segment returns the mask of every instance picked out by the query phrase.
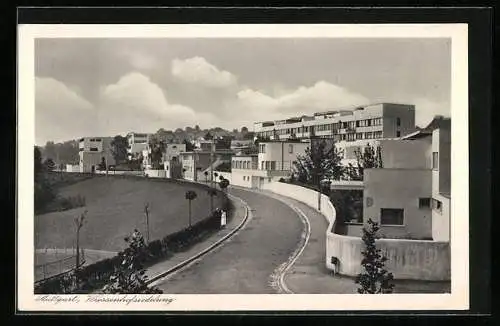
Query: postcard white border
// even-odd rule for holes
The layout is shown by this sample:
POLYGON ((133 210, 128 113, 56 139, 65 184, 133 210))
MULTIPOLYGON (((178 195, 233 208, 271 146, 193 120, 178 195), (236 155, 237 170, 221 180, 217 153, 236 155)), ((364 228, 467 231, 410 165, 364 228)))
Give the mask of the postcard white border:
MULTIPOLYGON (((17 169, 18 183, 18 212, 17 229, 18 235, 17 298, 18 310, 23 311, 216 311, 294 310, 298 311, 345 310, 463 310, 469 309, 469 246, 468 195, 469 191, 468 174, 468 24, 331 24, 229 25, 200 25, 190 24, 156 25, 18 25, 18 145, 17 169), (451 255, 451 294, 401 294, 379 295, 342 294, 288 295, 162 295, 163 298, 173 298, 171 303, 138 302, 118 303, 88 302, 88 295, 60 296, 68 299, 74 297, 80 302, 43 303, 38 296, 33 295, 33 250, 34 246, 33 207, 33 183, 34 108, 35 87, 34 82, 34 39, 39 38, 196 38, 202 38, 340 38, 452 38, 451 110, 452 120, 452 176, 451 191, 453 195, 451 202, 451 255)), ((120 298, 127 300, 132 300, 129 294, 120 298)))

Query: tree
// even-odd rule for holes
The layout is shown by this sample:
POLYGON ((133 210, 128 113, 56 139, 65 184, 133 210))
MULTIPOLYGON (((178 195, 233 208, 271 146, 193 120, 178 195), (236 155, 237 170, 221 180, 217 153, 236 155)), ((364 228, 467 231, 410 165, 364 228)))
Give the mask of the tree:
POLYGON ((45 172, 46 168, 42 162, 42 157, 41 152, 39 147, 35 146, 34 151, 34 206, 36 212, 38 212, 45 207, 46 204, 53 200, 56 196, 55 192, 46 177, 45 172))
POLYGON ((248 133, 248 128, 244 126, 241 128, 241 133, 244 134, 248 133))
POLYGON ((326 179, 331 180, 339 180, 343 173, 343 168, 340 163, 342 158, 337 148, 333 144, 328 148, 325 140, 315 140, 310 142, 310 147, 306 148, 305 155, 299 155, 294 163, 294 167, 298 175, 299 182, 305 183, 318 188, 318 209, 321 210, 321 182, 326 179))
POLYGON ((195 128, 194 128, 197 133, 198 131, 199 133, 200 129, 199 125, 195 125, 195 128))
POLYGON ((212 140, 214 138, 210 132, 207 132, 203 138, 206 140, 212 140))
POLYGON ((44 161, 43 165, 45 170, 48 171, 53 171, 56 167, 55 163, 52 158, 48 158, 44 161))
POLYGON ((369 294, 392 293, 394 288, 393 279, 393 274, 388 272, 385 268, 385 262, 387 261, 387 257, 381 255, 381 250, 376 248, 376 240, 378 237, 377 233, 379 229, 378 223, 375 222, 370 219, 368 221, 368 226, 363 227, 363 234, 362 239, 366 248, 362 252, 363 258, 361 264, 364 271, 359 274, 355 279, 355 283, 360 285, 357 291, 362 294, 369 294))
POLYGON ((225 191, 229 185, 229 180, 226 179, 221 176, 222 178, 220 182, 219 181, 219 185, 221 189, 221 190, 225 191))
POLYGON ((80 216, 75 218, 74 220, 76 228, 76 264, 75 268, 77 272, 80 267, 81 263, 80 262, 80 246, 79 248, 80 240, 80 231, 83 226, 84 222, 86 222, 86 218, 87 210, 85 210, 80 216))
POLYGON ((116 270, 110 278, 111 283, 106 285, 103 290, 104 293, 109 294, 161 294, 164 292, 158 288, 147 286, 148 277, 145 274, 146 270, 143 266, 148 256, 144 239, 138 230, 136 229, 131 237, 127 237, 123 240, 130 246, 118 254, 122 260, 121 264, 117 266, 116 270))
POLYGON ((149 145, 151 149, 150 157, 151 159, 151 164, 153 169, 159 169, 161 164, 163 154, 165 150, 165 145, 164 141, 159 139, 156 137, 152 137, 150 140, 149 145))
POLYGON ((43 157, 48 158, 56 158, 58 157, 59 147, 61 146, 56 146, 56 144, 52 141, 47 141, 43 151, 43 157))
POLYGON ((193 151, 195 147, 193 143, 185 139, 184 140, 183 142, 186 146, 186 151, 188 152, 193 151))
POLYGON ((104 157, 103 158, 102 156, 101 161, 99 165, 99 169, 102 171, 105 171, 107 166, 106 163, 106 161, 104 157))
POLYGON ((369 144, 365 146, 363 152, 356 150, 355 153, 357 162, 356 167, 349 163, 347 170, 346 168, 347 175, 350 179, 355 180, 363 180, 364 169, 377 168, 383 168, 381 149, 379 145, 375 147, 369 144))
POLYGON ((111 151, 116 164, 119 164, 124 162, 127 160, 128 152, 127 153, 128 145, 128 139, 125 137, 118 135, 113 138, 113 139, 111 143, 111 151))
POLYGON ((188 201, 189 207, 189 227, 191 227, 191 204, 192 200, 196 199, 197 197, 197 195, 195 191, 191 191, 191 190, 186 192, 185 197, 188 201))
POLYGON ((217 196, 217 191, 215 189, 211 188, 207 190, 207 192, 210 197, 210 212, 212 213, 214 211, 213 206, 213 197, 216 196, 217 196))

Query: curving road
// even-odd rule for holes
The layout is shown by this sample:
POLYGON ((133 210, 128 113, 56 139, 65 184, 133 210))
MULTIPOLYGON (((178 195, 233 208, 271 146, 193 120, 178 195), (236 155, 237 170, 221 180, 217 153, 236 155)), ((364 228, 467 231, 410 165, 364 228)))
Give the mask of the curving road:
POLYGON ((258 193, 232 188, 230 193, 246 201, 252 211, 252 216, 247 225, 230 240, 221 247, 210 253, 201 260, 189 267, 160 281, 156 285, 166 293, 175 294, 261 294, 276 293, 275 289, 270 285, 271 275, 278 266, 287 261, 299 244, 303 230, 303 225, 299 217, 290 207, 280 201, 258 193))

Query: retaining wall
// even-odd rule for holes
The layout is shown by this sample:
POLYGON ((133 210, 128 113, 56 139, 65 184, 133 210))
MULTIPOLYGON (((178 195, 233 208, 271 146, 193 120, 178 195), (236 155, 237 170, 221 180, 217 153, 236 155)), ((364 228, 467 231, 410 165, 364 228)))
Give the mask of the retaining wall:
MULTIPOLYGON (((386 266, 396 279, 410 279, 443 281, 451 279, 450 266, 450 248, 448 242, 421 240, 393 239, 378 239, 377 246, 388 259, 386 266)), ((336 257, 339 262, 337 272, 344 275, 355 276, 361 271, 362 251, 364 246, 360 237, 347 236, 333 233, 336 220, 336 212, 327 195, 322 195, 321 213, 329 223, 326 233, 326 250, 325 265, 329 270, 333 270, 334 266, 331 262, 331 257, 336 257)), ((294 185, 277 182, 265 184, 263 188, 272 192, 295 199, 316 209, 318 208, 318 191, 294 185)))

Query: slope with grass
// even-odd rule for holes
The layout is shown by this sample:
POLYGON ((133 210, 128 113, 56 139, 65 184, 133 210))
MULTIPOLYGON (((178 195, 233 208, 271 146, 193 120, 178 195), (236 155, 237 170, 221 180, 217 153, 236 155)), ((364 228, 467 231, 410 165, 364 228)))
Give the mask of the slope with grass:
MULTIPOLYGON (((185 197, 186 191, 193 190, 198 194, 197 198, 192 201, 192 224, 205 218, 209 215, 210 205, 210 199, 206 189, 194 184, 171 182, 167 180, 154 180, 130 177, 101 176, 85 180, 63 187, 59 190, 60 196, 85 196, 87 206, 60 212, 54 212, 35 216, 35 248, 67 248, 75 246, 75 229, 74 218, 78 216, 87 210, 87 220, 80 232, 80 247, 91 249, 113 251, 119 251, 125 247, 124 237, 132 232, 136 228, 146 236, 146 220, 144 210, 144 203, 149 202, 149 227, 151 240, 162 238, 166 235, 180 230, 188 226, 188 203, 185 197)), ((223 199, 220 194, 214 198, 214 207, 221 205, 223 199)))

